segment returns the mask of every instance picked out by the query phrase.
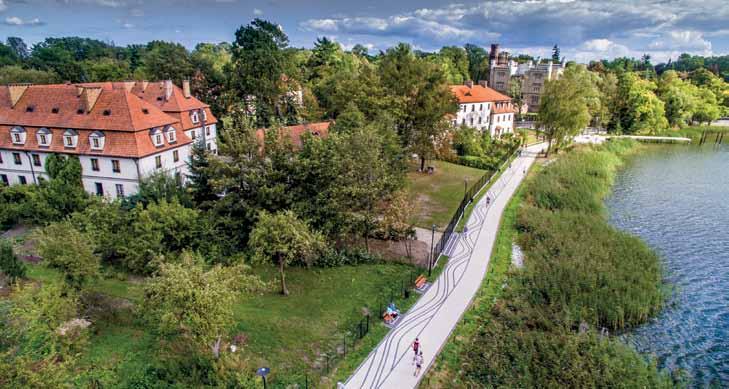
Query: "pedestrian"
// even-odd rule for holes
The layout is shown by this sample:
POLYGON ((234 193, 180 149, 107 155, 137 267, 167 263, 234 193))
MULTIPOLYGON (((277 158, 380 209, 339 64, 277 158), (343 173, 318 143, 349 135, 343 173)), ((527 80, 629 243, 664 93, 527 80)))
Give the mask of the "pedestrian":
POLYGON ((421 350, 416 356, 415 361, 416 368, 414 374, 414 376, 418 376, 420 373, 422 367, 423 361, 423 354, 421 350))
POLYGON ((413 363, 415 363, 417 358, 417 356, 420 350, 420 343, 418 338, 416 337, 415 341, 413 342, 412 346, 414 353, 413 363))
POLYGON ((486 198, 486 203, 487 205, 490 204, 490 198, 488 195, 486 198))

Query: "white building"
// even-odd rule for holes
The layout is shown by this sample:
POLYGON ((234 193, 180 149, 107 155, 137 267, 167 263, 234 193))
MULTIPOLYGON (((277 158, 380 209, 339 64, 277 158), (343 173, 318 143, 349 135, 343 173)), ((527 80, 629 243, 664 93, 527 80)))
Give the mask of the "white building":
POLYGON ((476 85, 469 81, 464 85, 451 85, 451 90, 459 102, 459 108, 451 123, 455 126, 466 126, 475 128, 481 131, 489 131, 490 135, 496 137, 506 133, 512 133, 514 128, 514 108, 510 98, 486 86, 484 81, 476 85))
POLYGON ((169 82, 141 82, 39 85, 19 84, 0 87, 0 182, 8 185, 37 183, 40 179, 48 179, 45 167, 46 158, 51 154, 78 155, 81 164, 83 186, 88 192, 112 198, 122 197, 136 193, 141 179, 155 172, 161 171, 175 176, 184 181, 193 141, 202 141, 212 153, 217 152, 216 135, 216 119, 205 104, 190 95, 189 83, 185 82, 182 89, 169 82))

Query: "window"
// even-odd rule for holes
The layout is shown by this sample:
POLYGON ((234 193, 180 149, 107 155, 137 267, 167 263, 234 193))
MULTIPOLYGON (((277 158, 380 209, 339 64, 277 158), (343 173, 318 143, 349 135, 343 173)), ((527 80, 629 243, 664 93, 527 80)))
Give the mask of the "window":
POLYGON ((47 145, 47 139, 45 134, 41 134, 39 135, 40 139, 40 145, 47 145))
POLYGON ((8 185, 9 185, 9 183, 7 175, 3 174, 1 174, 0 177, 0 182, 1 180, 3 184, 8 185))
POLYGON ((198 113, 194 111, 194 112, 191 113, 191 119, 192 123, 197 124, 199 121, 198 113))
POLYGON ((483 104, 480 104, 479 110, 482 111, 483 111, 483 104))
POLYGON ((95 187, 96 195, 99 196, 103 196, 104 192, 103 191, 103 187, 102 183, 98 182, 95 183, 95 187))
POLYGON ((0 163, 3 163, 2 153, 0 153, 0 163))
POLYGON ((179 160, 179 154, 178 150, 174 150, 173 153, 173 160, 174 162, 178 162, 179 160))
POLYGON ((89 137, 91 145, 92 150, 99 150, 103 149, 104 145, 104 134, 98 131, 94 131, 89 137))
POLYGON ((13 143, 22 143, 21 136, 19 133, 13 133, 13 143))
POLYGON ((155 164, 157 169, 161 168, 162 167, 162 163, 161 156, 156 156, 155 159, 155 164))
POLYGON ((19 182, 20 184, 25 185, 27 184, 27 180, 26 177, 21 175, 22 176, 18 176, 19 182))
POLYGON ((475 105, 476 104, 472 105, 472 112, 476 111, 475 110, 475 105))
POLYGON ((92 171, 99 171, 99 167, 98 160, 99 159, 93 158, 92 157, 91 162, 92 171))
POLYGON ((466 124, 466 120, 464 117, 462 120, 462 125, 465 125, 466 124))
POLYGON ((116 193, 117 197, 124 197, 124 188, 122 184, 117 184, 115 185, 116 189, 116 193))
POLYGON ((32 159, 34 167, 35 166, 41 166, 41 162, 40 157, 38 154, 32 154, 32 159))
POLYGON ((115 173, 120 173, 120 164, 119 160, 112 160, 112 171, 115 173))
POLYGON ((192 131, 191 132, 191 138, 192 140, 196 139, 196 131, 194 130, 192 131))
POLYGON ((207 126, 206 129, 206 135, 209 136, 210 136, 210 126, 207 126))
POLYGON ((70 129, 64 132, 64 146, 67 147, 75 147, 77 143, 78 135, 75 131, 74 131, 70 129))
POLYGON ((482 124, 482 119, 483 118, 479 117, 478 122, 478 124, 482 124))
POLYGON ((172 143, 176 141, 176 135, 174 130, 172 130, 168 132, 168 142, 172 143))
POLYGON ((181 172, 175 172, 174 177, 175 181, 178 185, 182 185, 182 177, 180 173, 181 172))
POLYGON ((462 107, 463 107, 463 112, 466 112, 467 108, 467 105, 464 104, 462 107))
POLYGON ((21 165, 22 163, 20 153, 13 153, 14 164, 15 163, 17 165, 21 165))
POLYGON ((472 118, 470 118, 470 124, 472 127, 474 123, 474 119, 472 118))
POLYGON ((155 137, 155 145, 159 146, 163 144, 162 134, 157 134, 155 137))
POLYGON ((210 151, 211 151, 211 144, 209 143, 207 143, 207 150, 210 151))

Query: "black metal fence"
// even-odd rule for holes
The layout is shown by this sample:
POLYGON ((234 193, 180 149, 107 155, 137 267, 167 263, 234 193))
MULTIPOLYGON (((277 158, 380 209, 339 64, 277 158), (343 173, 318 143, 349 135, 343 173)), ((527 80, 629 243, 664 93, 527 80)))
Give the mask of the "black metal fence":
POLYGON ((432 260, 435 261, 445 251, 453 233, 465 211, 467 206, 472 202, 474 198, 498 173, 502 172, 506 165, 511 163, 512 159, 521 151, 518 148, 514 153, 509 156, 496 171, 489 171, 486 173, 467 190, 457 209, 436 245, 434 246, 432 260))
POLYGON ((313 362, 313 368, 303 374, 289 372, 279 373, 272 371, 269 384, 270 388, 304 388, 335 387, 336 381, 328 382, 322 377, 328 377, 342 360, 354 351, 356 346, 370 331, 373 325, 378 325, 383 322, 383 315, 389 303, 394 303, 400 311, 400 315, 404 314, 405 308, 404 304, 410 297, 413 292, 415 281, 420 275, 424 273, 424 269, 415 268, 402 276, 399 281, 391 284, 382 290, 379 296, 373 301, 362 306, 361 310, 352 314, 345 324, 338 326, 339 330, 324 346, 325 352, 320 353, 318 358, 313 362))

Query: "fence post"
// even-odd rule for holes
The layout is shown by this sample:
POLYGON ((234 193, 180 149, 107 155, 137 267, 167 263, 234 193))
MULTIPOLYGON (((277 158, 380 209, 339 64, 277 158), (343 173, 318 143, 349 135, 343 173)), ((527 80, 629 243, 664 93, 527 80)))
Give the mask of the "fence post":
POLYGON ((343 355, 346 356, 346 346, 347 348, 346 341, 346 334, 344 334, 343 339, 343 355))
POLYGON ((370 332, 369 331, 369 322, 370 316, 368 313, 366 316, 366 333, 370 332))
POLYGON ((305 389, 308 389, 308 374, 305 374, 305 389))

